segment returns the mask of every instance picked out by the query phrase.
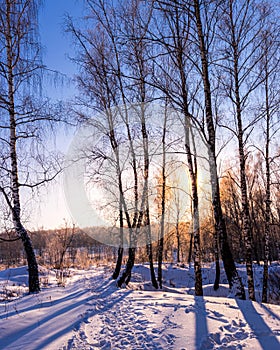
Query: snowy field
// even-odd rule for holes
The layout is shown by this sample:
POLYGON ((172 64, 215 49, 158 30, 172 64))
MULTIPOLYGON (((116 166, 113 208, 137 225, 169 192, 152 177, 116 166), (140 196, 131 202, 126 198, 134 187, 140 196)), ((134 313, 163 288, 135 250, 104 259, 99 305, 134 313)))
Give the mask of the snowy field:
MULTIPOLYGON (((228 292, 224 275, 221 280, 222 285, 218 292, 214 292, 212 287, 213 271, 210 267, 203 270, 204 282, 204 297, 193 297, 193 273, 187 269, 168 265, 164 270, 165 285, 162 291, 154 291, 148 282, 149 271, 147 266, 135 266, 132 281, 127 289, 118 289, 111 279, 112 270, 108 267, 93 267, 89 270, 71 270, 63 285, 58 285, 56 272, 40 267, 42 292, 34 295, 27 295, 27 272, 25 267, 0 271, 0 349, 22 350, 93 349, 140 349, 172 349, 176 350, 209 349, 223 349, 280 350, 280 306, 273 304, 263 305, 257 302, 243 301, 227 298, 228 292)), ((261 269, 255 268, 256 288, 261 285, 261 269)), ((277 296, 277 286, 270 292, 273 303, 279 303, 277 296)), ((279 272, 279 264, 271 267, 276 277, 279 272)), ((240 267, 241 276, 246 272, 240 267)))

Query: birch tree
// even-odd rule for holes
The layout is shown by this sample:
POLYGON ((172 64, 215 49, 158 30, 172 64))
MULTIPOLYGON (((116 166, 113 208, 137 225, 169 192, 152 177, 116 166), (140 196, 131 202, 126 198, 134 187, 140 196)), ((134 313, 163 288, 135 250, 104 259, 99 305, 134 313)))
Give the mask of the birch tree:
POLYGON ((188 60, 189 51, 191 50, 191 46, 189 38, 190 22, 189 13, 185 11, 180 4, 167 3, 159 1, 154 6, 159 10, 155 16, 157 24, 155 30, 150 34, 152 42, 156 45, 160 46, 159 53, 166 59, 156 59, 157 70, 160 74, 152 76, 152 83, 170 103, 171 106, 182 114, 181 121, 184 132, 184 148, 187 158, 187 162, 191 185, 193 229, 194 245, 194 257, 196 288, 195 287, 196 295, 202 295, 201 255, 200 248, 200 230, 199 215, 198 184, 197 177, 198 169, 196 149, 192 128, 195 128, 194 117, 192 114, 195 96, 200 79, 190 82, 190 77, 193 71, 192 66, 188 60))
POLYGON ((159 198, 160 206, 160 228, 158 244, 158 273, 157 277, 160 289, 162 286, 162 267, 163 257, 164 243, 165 223, 166 203, 166 199, 167 185, 166 180, 167 174, 166 167, 167 159, 166 161, 167 142, 166 138, 167 130, 167 122, 168 120, 166 108, 165 109, 163 124, 162 137, 161 143, 162 149, 162 166, 160 180, 159 198))
MULTIPOLYGON (((83 105, 92 110, 97 107, 104 112, 106 121, 103 127, 103 133, 108 135, 114 156, 113 164, 117 179, 119 196, 119 212, 120 234, 122 238, 124 225, 128 227, 129 235, 128 260, 125 268, 117 282, 119 286, 130 281, 132 268, 134 264, 138 233, 143 224, 147 232, 147 251, 151 266, 151 276, 153 284, 157 287, 153 266, 152 255, 152 249, 148 193, 149 167, 149 145, 145 111, 146 93, 146 86, 143 78, 145 71, 143 54, 145 45, 138 37, 142 34, 137 32, 143 28, 140 24, 135 24, 140 20, 137 1, 124 8, 121 3, 112 4, 108 1, 98 0, 94 1, 88 0, 88 24, 92 25, 91 29, 77 29, 70 20, 68 29, 75 37, 82 55, 79 59, 82 73, 79 78, 79 83, 87 97, 83 105), (132 198, 130 188, 125 188, 124 184, 130 171, 132 172, 132 198), (141 147, 137 133, 133 128, 139 122, 141 126, 141 147), (119 149, 124 149, 124 139, 127 146, 125 153, 128 157, 121 157, 119 149), (114 124, 113 111, 118 115, 118 125, 114 124), (142 156, 136 158, 136 142, 142 156), (143 178, 139 173, 139 166, 143 173, 143 178), (123 128, 120 132, 116 132, 116 128, 123 128), (131 103, 138 104, 134 109, 131 103), (127 77, 128 71, 132 75, 127 77), (126 168, 126 175, 122 172, 126 168), (143 183, 140 186, 140 179, 143 183)), ((113 277, 117 278, 120 272, 123 250, 121 242, 116 268, 113 277)), ((105 155, 104 160, 108 162, 109 157, 105 155)))
POLYGON ((275 14, 268 5, 264 5, 263 11, 268 12, 270 15, 265 22, 261 35, 262 39, 261 49, 262 57, 260 64, 260 68, 263 80, 261 86, 263 93, 263 104, 261 110, 261 114, 264 121, 264 126, 265 144, 264 151, 260 150, 264 158, 265 166, 265 214, 264 237, 264 256, 263 279, 262 302, 266 303, 268 300, 268 262, 269 260, 272 217, 272 197, 271 193, 272 173, 271 165, 275 159, 272 154, 272 143, 279 131, 277 113, 279 110, 280 101, 279 96, 280 91, 277 82, 279 79, 279 43, 278 38, 280 34, 279 31, 279 26, 273 20, 275 14))
POLYGON ((149 135, 147 123, 147 109, 146 104, 152 100, 152 94, 151 89, 146 82, 151 70, 150 62, 148 52, 154 51, 145 38, 149 27, 152 14, 152 7, 148 5, 142 6, 141 2, 134 0, 125 9, 122 4, 122 19, 124 23, 123 27, 124 29, 123 35, 128 41, 126 46, 127 50, 126 55, 126 66, 128 71, 131 89, 134 91, 131 97, 131 103, 136 103, 136 108, 139 115, 139 122, 141 126, 143 161, 142 169, 143 173, 143 183, 142 196, 140 208, 140 217, 143 211, 143 223, 146 236, 146 248, 150 266, 151 280, 154 287, 158 288, 157 281, 155 275, 153 261, 153 250, 151 238, 151 224, 150 215, 149 192, 150 166, 151 160, 149 135))
MULTIPOLYGON (((89 12, 88 21, 92 26, 92 30, 86 30, 78 28, 70 18, 68 18, 67 29, 73 36, 78 47, 79 55, 75 60, 81 67, 77 82, 80 88, 84 93, 83 97, 79 97, 79 104, 85 106, 87 110, 85 116, 81 111, 77 110, 77 115, 81 120, 82 124, 89 120, 89 127, 92 126, 95 132, 108 137, 113 156, 111 157, 94 145, 89 145, 91 152, 85 156, 93 160, 109 161, 111 169, 117 178, 118 205, 119 219, 119 240, 118 255, 115 270, 112 277, 116 279, 119 275, 121 267, 124 249, 124 219, 129 217, 126 203, 124 201, 124 189, 122 177, 122 170, 121 157, 118 138, 116 131, 118 121, 113 110, 118 104, 120 95, 124 98, 124 92, 122 88, 123 80, 122 82, 120 75, 111 74, 116 70, 120 72, 121 68, 119 58, 119 53, 115 45, 115 35, 112 30, 110 22, 106 23, 106 11, 103 2, 100 2, 101 9, 91 7, 92 3, 89 1, 89 12), (98 120, 94 117, 97 111, 101 111, 104 118, 98 120), (120 87, 121 93, 117 92, 120 87), (103 26, 99 26, 102 22, 103 26)), ((93 166, 99 168, 95 161, 93 166)))
POLYGON ((242 228, 245 245, 245 255, 248 284, 249 296, 251 300, 255 300, 254 283, 252 261, 252 232, 251 227, 247 184, 246 177, 246 162, 248 154, 245 148, 251 133, 257 120, 255 116, 250 116, 252 113, 248 106, 252 106, 253 94, 259 86, 262 80, 261 73, 254 69, 260 61, 262 55, 259 49, 261 42, 261 32, 263 24, 263 20, 268 14, 262 11, 257 1, 244 0, 237 2, 230 0, 225 4, 219 30, 221 34, 220 36, 223 47, 223 60, 222 67, 224 74, 222 81, 225 92, 228 97, 233 109, 232 111, 234 119, 232 130, 237 139, 238 144, 239 158, 240 183, 242 210, 242 228))
POLYGON ((24 187, 36 187, 29 182, 31 173, 25 173, 23 165, 24 153, 22 148, 27 143, 30 147, 31 140, 36 139, 38 124, 43 118, 39 107, 35 105, 32 84, 38 84, 38 78, 42 67, 39 53, 40 49, 37 39, 37 2, 30 0, 21 1, 13 0, 0 0, 0 40, 1 44, 0 59, 0 83, 1 139, 2 155, 1 174, 2 178, 0 190, 10 211, 14 228, 17 234, 22 240, 28 262, 29 280, 29 292, 36 292, 40 290, 39 282, 38 267, 35 254, 30 237, 22 221, 21 193, 20 189, 24 187))
POLYGON ((200 56, 200 63, 199 70, 201 74, 203 82, 204 98, 205 120, 208 135, 207 139, 211 181, 212 185, 212 201, 215 225, 215 229, 220 241, 221 254, 230 288, 234 290, 235 296, 242 299, 245 299, 245 292, 240 278, 238 275, 231 251, 229 247, 225 222, 222 211, 221 206, 219 183, 217 168, 216 137, 215 122, 212 104, 212 93, 210 75, 210 50, 209 40, 215 32, 214 21, 218 9, 216 4, 209 4, 205 1, 195 0, 192 3, 190 8, 193 14, 193 21, 196 34, 194 38, 197 44, 197 48, 200 56), (208 17, 209 10, 212 14, 212 19, 208 17), (211 31, 206 32, 210 26, 211 31), (204 20, 202 14, 204 14, 204 20))

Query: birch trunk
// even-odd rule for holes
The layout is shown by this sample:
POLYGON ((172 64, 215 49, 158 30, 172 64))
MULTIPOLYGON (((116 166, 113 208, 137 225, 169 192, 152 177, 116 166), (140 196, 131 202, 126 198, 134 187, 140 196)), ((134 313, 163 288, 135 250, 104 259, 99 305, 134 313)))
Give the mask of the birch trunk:
POLYGON ((215 291, 219 289, 220 279, 220 271, 219 254, 219 239, 217 235, 217 232, 215 232, 214 235, 215 247, 214 245, 215 252, 214 250, 215 262, 215 279, 213 287, 215 291))
POLYGON ((194 247, 193 251, 194 257, 195 283, 195 295, 199 296, 203 295, 202 281, 201 262, 200 232, 199 207, 198 195, 197 180, 197 163, 195 143, 194 137, 192 137, 193 149, 193 155, 190 146, 190 133, 191 135, 190 116, 185 112, 185 147, 187 155, 188 163, 188 170, 190 175, 191 183, 192 205, 193 232, 194 247))
POLYGON ((231 251, 229 247, 226 228, 221 207, 219 183, 217 173, 216 157, 215 142, 216 142, 212 108, 211 93, 211 87, 209 77, 207 51, 205 45, 205 40, 200 11, 200 0, 194 0, 194 12, 197 32, 199 43, 204 93, 206 120, 208 135, 208 150, 210 171, 210 175, 212 186, 212 204, 213 208, 216 234, 219 237, 220 243, 221 254, 230 288, 234 293, 237 298, 245 299, 245 292, 244 287, 240 278, 238 275, 231 251))
POLYGON ((163 258, 164 240, 165 218, 165 211, 166 189, 166 132, 167 116, 167 112, 165 109, 164 118, 163 128, 162 141, 162 166, 161 179, 162 183, 161 188, 161 209, 160 226, 160 230, 158 246, 158 278, 159 288, 162 289, 162 266, 163 258))
POLYGON ((28 264, 29 282, 29 292, 31 293, 40 291, 38 267, 34 251, 31 240, 21 221, 21 216, 20 195, 19 190, 20 186, 18 176, 17 149, 17 137, 16 130, 17 126, 16 121, 16 116, 14 96, 15 95, 14 80, 13 47, 14 46, 13 42, 11 26, 12 20, 12 13, 11 2, 10 0, 6 0, 6 23, 7 27, 6 34, 7 73, 8 89, 8 109, 10 121, 10 136, 9 145, 10 149, 11 177, 12 203, 9 204, 12 206, 12 217, 14 226, 17 233, 22 240, 26 255, 28 264))
POLYGON ((265 210, 265 226, 264 249, 264 258, 263 277, 262 300, 263 304, 268 302, 268 272, 269 250, 270 231, 271 219, 271 199, 270 180, 271 182, 270 175, 270 117, 269 94, 269 77, 267 57, 266 55, 265 60, 265 95, 266 117, 266 136, 265 157, 266 179, 266 187, 265 210))
POLYGON ((145 206, 145 219, 146 241, 146 248, 149 261, 150 268, 151 280, 153 285, 157 290, 158 284, 155 275, 154 267, 153 262, 153 252, 151 238, 150 212, 149 209, 149 189, 148 185, 149 175, 149 167, 150 163, 149 158, 149 143, 147 130, 146 126, 145 105, 144 106, 145 98, 145 91, 144 80, 142 80, 142 84, 141 85, 142 89, 141 94, 142 98, 141 111, 141 123, 142 137, 144 157, 144 187, 143 194, 145 206))
MULTIPOLYGON (((182 20, 178 6, 175 5, 172 14, 173 18, 168 21, 172 37, 172 49, 169 50, 174 55, 173 62, 175 63, 175 67, 178 71, 179 81, 180 107, 183 112, 184 141, 185 145, 185 150, 187 157, 187 165, 191 183, 190 187, 192 202, 191 201, 193 227, 190 245, 190 253, 192 249, 192 237, 194 242, 193 249, 195 276, 195 295, 203 295, 202 283, 201 264, 200 229, 199 210, 197 175, 197 157, 195 145, 195 139, 192 130, 191 121, 192 123, 193 118, 189 111, 190 99, 188 95, 189 83, 187 79, 186 52, 186 46, 184 46, 185 36, 188 36, 189 24, 187 21, 182 20)), ((177 261, 180 262, 180 245, 179 222, 179 217, 177 217, 176 226, 177 248, 177 261)), ((191 253, 188 258, 191 259, 191 253)))
POLYGON ((123 237, 123 230, 124 226, 123 213, 121 201, 121 198, 119 201, 120 210, 119 211, 120 229, 120 238, 119 236, 120 242, 120 246, 119 244, 117 259, 115 269, 112 276, 113 279, 117 279, 120 273, 122 264, 123 254, 124 250, 123 245, 124 244, 123 237))
POLYGON ((249 298, 255 301, 254 282, 253 272, 252 257, 252 234, 250 226, 250 222, 249 207, 246 178, 246 159, 244 149, 244 133, 242 119, 242 111, 240 95, 239 66, 239 58, 238 46, 236 41, 235 34, 232 9, 232 1, 230 1, 230 9, 231 31, 231 36, 233 52, 233 57, 234 63, 233 67, 234 83, 235 104, 236 108, 237 131, 238 137, 239 160, 240 170, 241 203, 242 205, 242 227, 243 235, 245 243, 245 257, 247 274, 249 298))

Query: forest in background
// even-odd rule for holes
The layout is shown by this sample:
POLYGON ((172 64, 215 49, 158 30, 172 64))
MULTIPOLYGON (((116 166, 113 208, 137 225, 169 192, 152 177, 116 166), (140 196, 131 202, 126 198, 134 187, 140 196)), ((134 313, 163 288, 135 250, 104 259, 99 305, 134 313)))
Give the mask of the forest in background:
MULTIPOLYGON (((74 101, 54 104, 40 95, 41 78, 46 68, 41 61, 37 22, 37 1, 6 0, 0 2, 0 41, 2 46, 0 62, 1 154, 1 178, 0 189, 3 207, 3 232, 0 247, 5 258, 21 240, 29 269, 29 292, 40 291, 37 260, 42 259, 50 265, 61 266, 66 253, 74 260, 75 248, 87 248, 86 255, 99 248, 105 256, 110 249, 97 244, 73 227, 46 233, 32 233, 27 230, 22 217, 23 206, 22 193, 29 190, 32 198, 39 187, 53 181, 58 174, 81 165, 82 185, 93 203, 98 202, 98 214, 107 218, 117 230, 112 251, 116 266, 113 276, 119 287, 129 283, 135 259, 149 261, 152 283, 155 288, 162 287, 162 263, 167 259, 178 262, 194 262, 196 295, 203 295, 201 268, 202 261, 216 261, 215 289, 219 288, 220 264, 221 258, 231 288, 237 298, 245 299, 245 290, 234 263, 241 260, 246 266, 249 298, 255 300, 253 261, 263 262, 263 302, 267 302, 268 261, 279 259, 279 222, 280 218, 279 177, 279 41, 279 3, 254 0, 225 0, 220 2, 208 0, 178 1, 124 1, 85 0, 86 15, 82 21, 66 17, 65 29, 72 38, 77 54, 73 59, 79 69, 74 81, 80 93, 74 101), (75 142, 82 147, 68 151, 66 162, 47 148, 45 141, 61 123, 72 128, 75 124, 90 133, 79 132, 75 142), (153 266, 157 260, 157 277, 153 266), (184 180, 177 174, 186 173, 184 180)), ((66 197, 76 205, 80 204, 80 193, 72 192, 73 179, 66 186, 66 197)), ((111 235, 104 227, 101 236, 111 235)))

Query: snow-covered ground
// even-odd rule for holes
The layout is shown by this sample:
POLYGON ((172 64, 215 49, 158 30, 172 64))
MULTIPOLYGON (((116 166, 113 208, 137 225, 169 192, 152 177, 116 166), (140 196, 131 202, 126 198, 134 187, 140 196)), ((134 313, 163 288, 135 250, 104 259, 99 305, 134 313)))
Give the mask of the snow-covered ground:
MULTIPOLYGON (((145 266, 136 266, 129 288, 119 290, 111 278, 112 270, 107 267, 94 267, 89 270, 71 270, 64 287, 57 285, 57 277, 54 271, 41 268, 42 293, 28 296, 26 286, 27 272, 25 267, 0 271, 0 349, 40 350, 75 349, 83 350, 92 349, 169 349, 179 350, 206 349, 251 349, 280 350, 280 306, 226 298, 228 291, 226 284, 222 284, 219 292, 215 292, 207 281, 213 279, 213 272, 211 268, 204 269, 204 297, 194 297, 193 292, 193 276, 187 268, 180 268, 168 265, 164 270, 164 290, 154 292, 148 282, 149 269, 145 266)), ((256 270, 256 285, 260 284, 256 270)))

